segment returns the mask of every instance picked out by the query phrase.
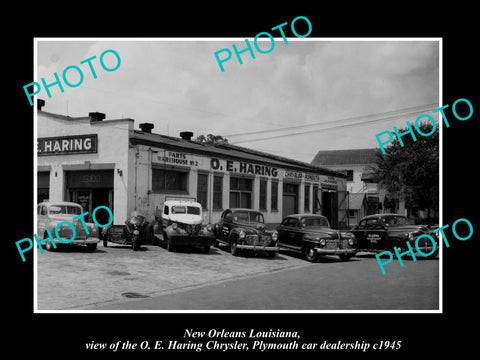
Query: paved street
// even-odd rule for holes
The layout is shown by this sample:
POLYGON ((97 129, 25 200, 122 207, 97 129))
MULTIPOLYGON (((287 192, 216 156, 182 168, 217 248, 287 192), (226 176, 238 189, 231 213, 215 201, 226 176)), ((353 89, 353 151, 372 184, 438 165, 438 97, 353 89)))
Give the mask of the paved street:
POLYGON ((146 245, 136 252, 125 246, 113 245, 105 248, 100 244, 96 252, 88 253, 83 247, 72 247, 56 252, 38 253, 38 310, 45 310, 278 310, 438 310, 438 272, 439 260, 406 261, 406 265, 402 269, 396 260, 386 266, 387 275, 382 275, 374 255, 361 254, 347 262, 340 262, 337 257, 327 257, 314 264, 307 262, 295 254, 282 252, 273 259, 261 255, 242 257, 233 257, 226 248, 212 248, 210 254, 203 254, 200 250, 186 249, 180 252, 168 252, 163 248, 153 245, 146 245))

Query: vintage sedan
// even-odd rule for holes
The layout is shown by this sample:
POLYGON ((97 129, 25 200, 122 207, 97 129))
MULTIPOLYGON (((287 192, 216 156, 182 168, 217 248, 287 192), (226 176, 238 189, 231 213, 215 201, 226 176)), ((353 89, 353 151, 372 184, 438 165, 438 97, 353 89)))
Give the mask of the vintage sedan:
POLYGON ((188 200, 166 200, 163 205, 163 210, 161 216, 161 220, 157 217, 151 224, 151 228, 152 236, 159 241, 159 245, 164 244, 168 251, 173 251, 174 248, 180 246, 194 246, 201 247, 205 253, 209 253, 211 247, 216 241, 210 224, 203 224, 202 208, 200 203, 188 200))
MULTIPOLYGON (((84 213, 81 205, 70 202, 43 202, 38 204, 37 209, 37 235, 40 241, 48 237, 47 228, 54 239, 56 247, 67 245, 86 245, 88 251, 94 251, 97 247, 99 240, 99 232, 97 226, 93 223, 84 222, 87 228, 89 233, 88 235, 82 222, 83 217, 75 220, 73 218, 84 213), (72 227, 66 224, 61 224, 57 230, 58 235, 63 241, 56 239, 56 227, 63 222, 67 222, 72 224, 75 229, 75 236, 72 241, 73 233, 72 227)), ((45 246, 48 251, 53 251, 55 248, 51 241, 46 241, 45 246)))
POLYGON ((249 209, 234 208, 236 209, 228 209, 223 212, 219 221, 214 227, 214 231, 219 245, 226 245, 230 247, 232 256, 238 256, 244 251, 260 251, 264 252, 270 257, 274 257, 278 251, 277 240, 277 233, 275 230, 271 231, 265 230, 265 226, 263 213, 249 209))
POLYGON ((317 260, 319 255, 338 255, 342 261, 347 261, 356 254, 356 240, 354 235, 350 232, 335 230, 331 229, 327 218, 321 215, 305 214, 295 214, 285 217, 277 229, 280 247, 302 253, 307 261, 314 262, 317 260))
POLYGON ((149 237, 149 227, 145 217, 134 211, 128 219, 126 220, 124 225, 110 225, 102 230, 103 247, 107 247, 109 242, 124 245, 131 246, 134 251, 139 250, 141 245, 144 244, 149 237))
POLYGON ((405 216, 397 214, 386 213, 384 214, 377 214, 364 217, 355 228, 350 231, 356 235, 358 251, 371 252, 392 251, 395 246, 400 253, 406 252, 407 248, 406 242, 408 241, 414 250, 418 249, 425 254, 433 253, 428 257, 435 257, 438 253, 439 248, 437 235, 431 232, 427 226, 423 225, 416 225, 405 216), (428 234, 434 239, 435 245, 427 238, 423 237, 419 240, 417 246, 415 246, 416 238, 423 234, 428 234))

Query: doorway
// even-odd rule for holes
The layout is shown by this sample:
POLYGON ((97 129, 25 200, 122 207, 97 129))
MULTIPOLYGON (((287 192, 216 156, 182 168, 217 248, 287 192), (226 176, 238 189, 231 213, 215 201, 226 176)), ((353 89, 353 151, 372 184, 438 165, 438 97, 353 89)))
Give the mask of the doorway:
MULTIPOLYGON (((106 206, 114 213, 113 194, 113 170, 83 170, 79 171, 66 171, 67 185, 66 197, 68 201, 74 202, 80 204, 85 212, 89 215, 84 218, 89 222, 93 222, 92 213, 98 206, 106 206)), ((107 211, 99 211, 94 215, 99 224, 107 224, 109 221, 109 215, 107 211)))
MULTIPOLYGON (((113 190, 106 188, 95 188, 93 189, 69 189, 69 201, 80 204, 82 207, 84 212, 88 212, 88 216, 84 217, 89 222, 93 222, 92 216, 92 212, 99 206, 105 206, 112 210, 113 214, 113 190)), ((109 216, 108 212, 99 210, 95 215, 96 219, 99 224, 106 224, 109 220, 109 216)))
POLYGON ((282 216, 283 218, 287 216, 298 212, 298 184, 288 183, 283 182, 283 197, 282 216))
POLYGON ((326 216, 329 221, 331 227, 338 227, 338 209, 337 202, 336 191, 328 190, 322 190, 322 215, 326 216))

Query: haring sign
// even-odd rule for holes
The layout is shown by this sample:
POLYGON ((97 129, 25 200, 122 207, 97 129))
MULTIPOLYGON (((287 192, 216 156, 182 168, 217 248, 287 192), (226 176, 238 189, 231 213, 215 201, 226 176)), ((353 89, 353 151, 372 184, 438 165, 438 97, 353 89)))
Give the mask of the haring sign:
POLYGON ((93 153, 97 152, 98 137, 97 134, 91 134, 87 135, 81 135, 58 137, 37 138, 37 155, 41 156, 48 155, 76 154, 93 153))
POLYGON ((222 165, 220 160, 216 158, 212 158, 210 163, 212 170, 225 170, 231 172, 267 176, 278 177, 278 168, 265 165, 252 164, 243 162, 239 162, 231 160, 226 160, 224 165, 222 165))

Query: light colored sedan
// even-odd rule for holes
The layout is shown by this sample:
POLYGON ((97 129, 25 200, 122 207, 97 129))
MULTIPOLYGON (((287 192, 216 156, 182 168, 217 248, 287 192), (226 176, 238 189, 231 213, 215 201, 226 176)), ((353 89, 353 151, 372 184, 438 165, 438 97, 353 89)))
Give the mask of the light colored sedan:
POLYGON ((97 247, 99 240, 99 232, 97 226, 92 223, 87 223, 82 215, 83 211, 82 207, 78 204, 70 202, 43 202, 37 205, 37 234, 39 242, 42 241, 48 251, 52 251, 60 245, 68 244, 69 245, 86 245, 88 251, 94 251, 97 247))

